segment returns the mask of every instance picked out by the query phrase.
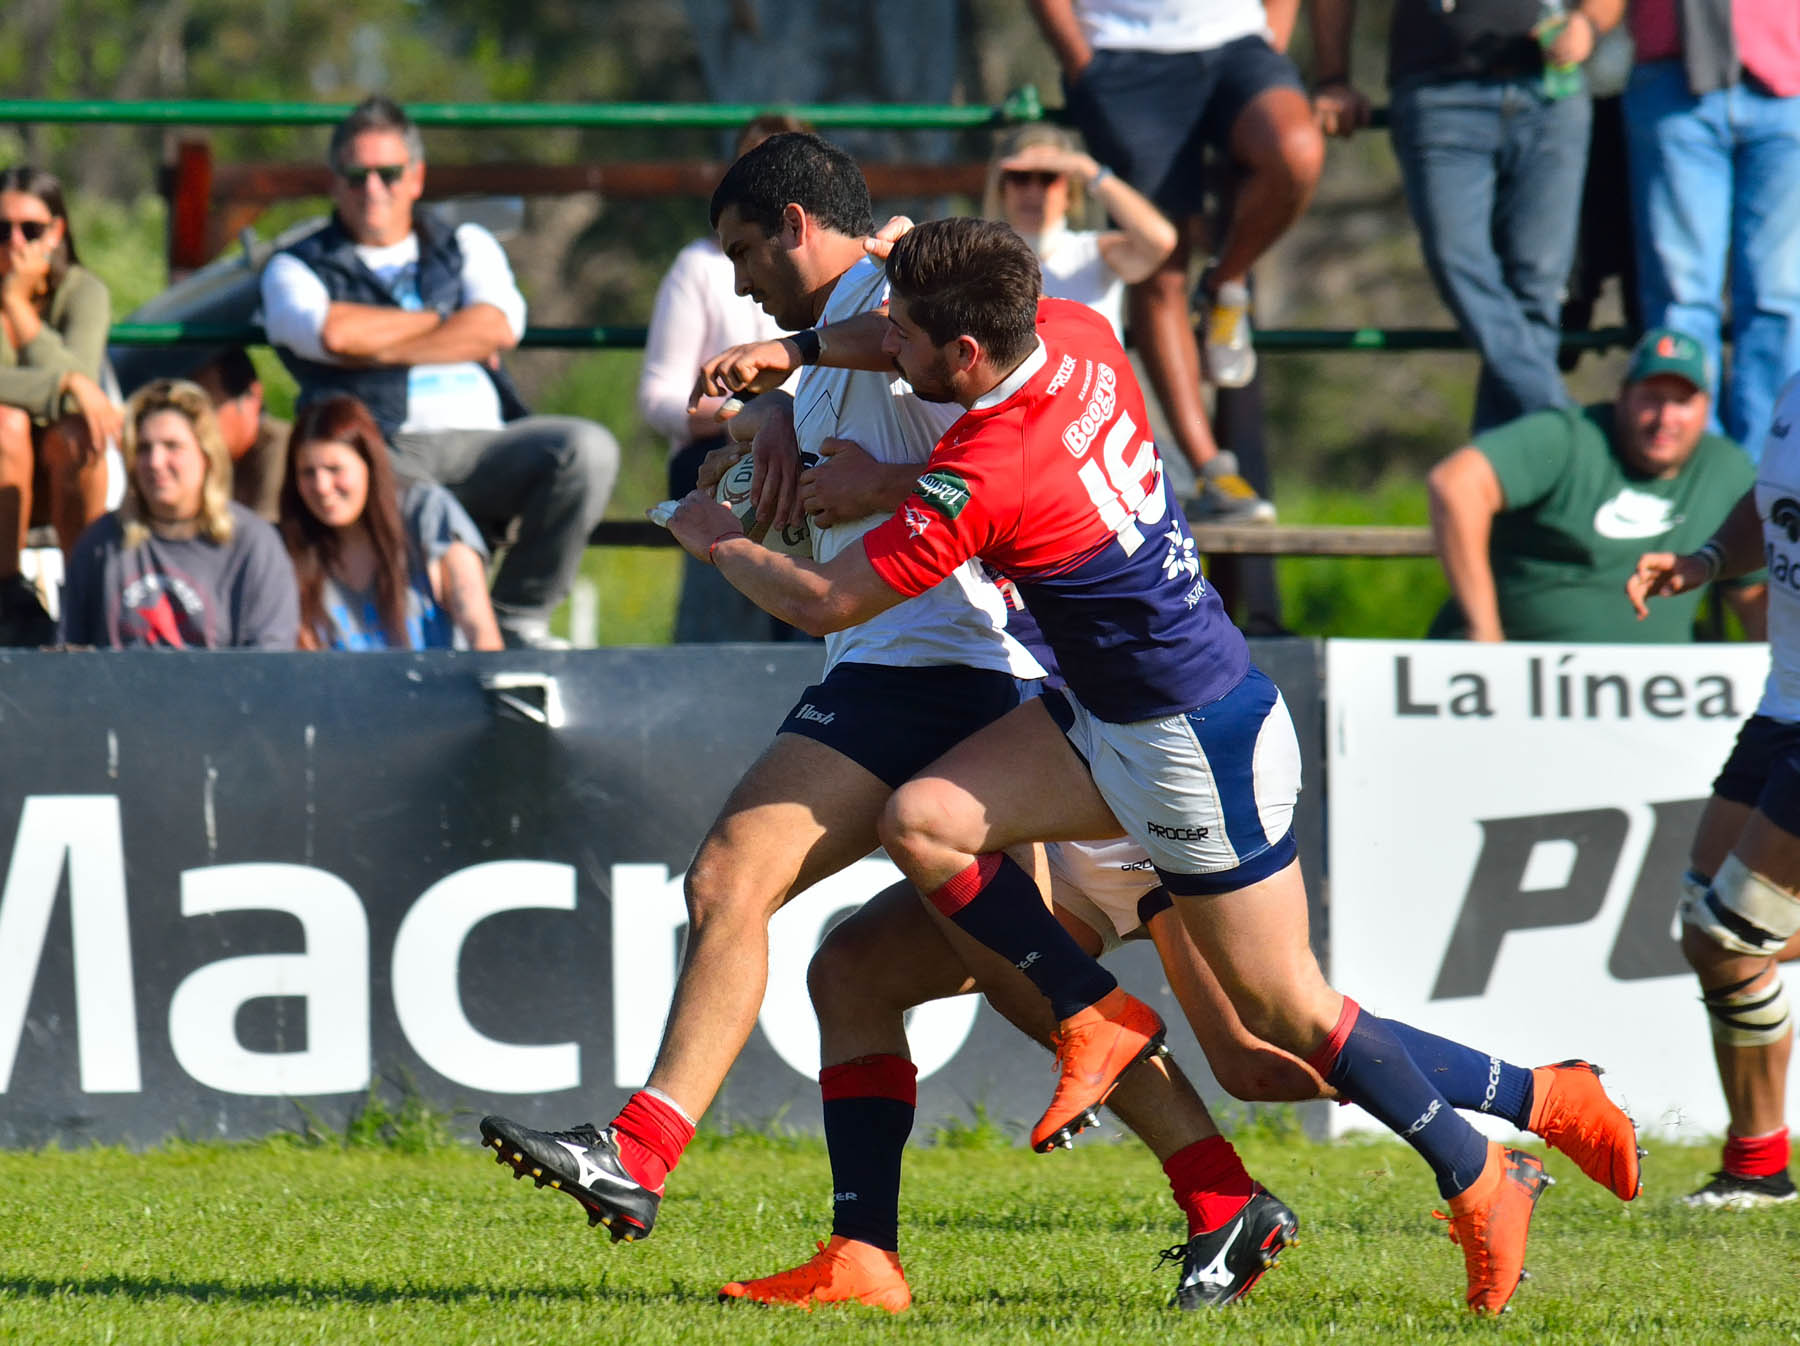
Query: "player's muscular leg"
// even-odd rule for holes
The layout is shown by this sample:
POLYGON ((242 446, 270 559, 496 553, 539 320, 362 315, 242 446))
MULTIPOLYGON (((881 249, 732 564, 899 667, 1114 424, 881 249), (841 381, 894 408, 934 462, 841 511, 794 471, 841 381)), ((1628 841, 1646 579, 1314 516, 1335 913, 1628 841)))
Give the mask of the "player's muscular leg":
POLYGON ((880 837, 890 856, 921 892, 932 893, 968 867, 976 856, 1034 840, 1105 839, 1122 833, 1084 764, 1040 702, 1033 699, 966 740, 894 792, 881 816, 880 837))
POLYGON ((927 1001, 973 991, 975 981, 927 915, 912 884, 904 882, 886 888, 830 930, 808 967, 807 986, 821 1029, 821 1064, 829 1066, 876 1054, 911 1058, 904 1027, 904 1012, 927 1001))
MULTIPOLYGON (((1775 1041, 1755 1044, 1729 1041, 1715 1033, 1714 1050, 1734 1136, 1760 1136, 1784 1126, 1786 1085, 1793 1044, 1792 1029, 1775 1041)), ((1697 975, 1703 994, 1737 986, 1739 996, 1754 1002, 1756 995, 1774 989, 1781 972, 1779 961, 1800 954, 1800 934, 1793 937, 1777 956, 1750 955, 1724 948, 1704 931, 1684 925, 1682 949, 1697 975)), ((1800 890, 1800 838, 1773 823, 1760 812, 1744 810, 1747 816, 1732 852, 1752 874, 1763 876, 1791 895, 1800 890)), ((1707 824, 1717 806, 1742 810, 1742 806, 1715 799, 1710 802, 1696 839, 1694 859, 1698 872, 1716 874, 1720 865, 1702 869, 1702 843, 1709 840, 1707 824)))
POLYGON ((1246 105, 1231 127, 1228 150, 1239 171, 1230 219, 1218 246, 1214 274, 1219 280, 1242 280, 1256 260, 1284 234, 1309 204, 1324 164, 1324 144, 1306 97, 1294 88, 1270 88, 1246 105))
POLYGON ((1176 897, 1176 906, 1201 955, 1250 1033, 1297 1057, 1308 1057, 1321 1045, 1337 1021, 1344 999, 1326 983, 1309 943, 1307 900, 1297 860, 1270 878, 1226 894, 1176 897))
POLYGON ((1709 879, 1716 873, 1742 833, 1753 811, 1752 806, 1713 795, 1709 798, 1701 816, 1690 851, 1690 867, 1697 873, 1709 879))
POLYGON ((1221 1087, 1240 1100, 1258 1102, 1306 1101, 1335 1093, 1300 1059, 1249 1032, 1176 911, 1170 908, 1153 917, 1147 927, 1158 950, 1166 978, 1221 1087))
POLYGON ((767 982, 768 920, 790 897, 868 854, 875 846, 875 823, 889 790, 882 781, 834 750, 797 735, 781 734, 734 789, 689 869, 685 889, 690 921, 682 966, 657 1062, 647 1084, 674 1099, 693 1118, 705 1112, 754 1025, 767 982))

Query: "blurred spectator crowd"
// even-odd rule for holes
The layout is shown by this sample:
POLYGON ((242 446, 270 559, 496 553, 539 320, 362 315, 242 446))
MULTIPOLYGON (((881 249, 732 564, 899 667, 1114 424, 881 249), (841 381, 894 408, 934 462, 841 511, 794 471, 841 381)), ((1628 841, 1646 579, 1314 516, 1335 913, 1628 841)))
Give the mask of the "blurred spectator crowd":
MULTIPOLYGON (((362 102, 331 134, 331 220, 269 261, 260 277, 263 326, 300 389, 292 426, 268 416, 254 365, 242 348, 173 348, 157 378, 121 391, 104 361, 111 305, 104 285, 80 264, 60 182, 27 166, 0 175, 0 644, 292 648, 555 647, 549 616, 568 594, 620 467, 618 442, 600 424, 527 411, 503 364, 526 328, 526 304, 495 236, 422 206, 426 148, 404 109, 377 95, 362 102)), ((1447 454, 1429 480, 1434 538, 1453 597, 1432 633, 1478 639, 1687 639, 1693 606, 1666 605, 1654 627, 1618 620, 1623 581, 1640 550, 1702 542, 1750 483, 1780 386, 1800 368, 1800 5, 1787 0, 1395 0, 1387 47, 1388 126, 1427 272, 1479 363, 1470 442, 1447 454), (1598 278, 1618 274, 1628 316, 1647 331, 1614 402, 1578 408, 1564 383, 1563 328, 1589 316, 1598 278)), ((1255 264, 1308 207, 1332 136, 1352 136, 1372 121, 1350 60, 1355 0, 1310 0, 1311 80, 1285 55, 1301 0, 1028 0, 1062 72, 1068 124, 1018 127, 995 147, 982 212, 1010 222, 1041 258, 1046 294, 1092 304, 1129 343, 1160 403, 1165 458, 1192 471, 1194 520, 1252 525, 1273 520, 1253 333, 1255 264)), ((645 423, 669 442, 669 494, 682 495, 723 439, 713 405, 687 402, 700 363, 724 347, 777 334, 709 233, 681 250, 657 293, 637 397, 645 423)), ((787 635, 704 566, 688 563, 675 628, 678 641, 781 639, 787 635)), ((1222 577, 1252 634, 1282 630, 1267 562, 1222 577)), ((1758 576, 1726 595, 1750 635, 1761 634, 1758 576)), ((738 153, 800 124, 768 116, 745 128, 738 153)))

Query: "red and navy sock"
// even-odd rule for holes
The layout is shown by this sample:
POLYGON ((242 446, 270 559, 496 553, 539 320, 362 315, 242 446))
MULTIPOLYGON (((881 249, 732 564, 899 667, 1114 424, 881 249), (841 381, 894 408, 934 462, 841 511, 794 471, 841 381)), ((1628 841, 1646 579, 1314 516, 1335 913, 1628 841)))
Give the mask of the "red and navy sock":
POLYGON ((1031 875, 1001 852, 978 855, 973 863, 928 896, 936 908, 965 932, 1018 967, 1049 1000, 1055 1018, 1061 1021, 1096 1003, 1117 986, 1116 979, 1087 954, 1051 913, 1031 875))
POLYGON ((1455 1108, 1476 1111, 1502 1118, 1521 1130, 1528 1130, 1535 1093, 1533 1071, 1397 1021, 1388 1020, 1386 1024, 1419 1069, 1455 1108))
POLYGON ((648 1190, 661 1194, 667 1175, 676 1165, 695 1132, 695 1124, 673 1101, 657 1091, 646 1088, 633 1094, 612 1124, 622 1162, 628 1173, 648 1190))
POLYGON ((1192 1144, 1178 1151, 1162 1164, 1177 1204, 1187 1217, 1189 1236, 1221 1227, 1247 1205, 1256 1187, 1231 1143, 1219 1135, 1192 1144))
POLYGON ((902 1155, 915 1115, 917 1070, 912 1062, 894 1054, 871 1055, 820 1070, 824 1128, 833 1180, 833 1234, 898 1253, 898 1210, 902 1155))
POLYGON ((1726 1172, 1738 1177, 1755 1178, 1772 1176, 1785 1170, 1789 1163, 1789 1130, 1784 1128, 1760 1136, 1743 1138, 1728 1134, 1723 1148, 1723 1167, 1726 1172))
POLYGON ((1345 1099, 1362 1107, 1415 1148, 1433 1169, 1441 1195, 1448 1199, 1469 1187, 1486 1167, 1487 1142, 1432 1085, 1405 1050, 1391 1023, 1362 1011, 1353 1000, 1345 996, 1340 1019, 1325 1042, 1307 1061, 1345 1099))

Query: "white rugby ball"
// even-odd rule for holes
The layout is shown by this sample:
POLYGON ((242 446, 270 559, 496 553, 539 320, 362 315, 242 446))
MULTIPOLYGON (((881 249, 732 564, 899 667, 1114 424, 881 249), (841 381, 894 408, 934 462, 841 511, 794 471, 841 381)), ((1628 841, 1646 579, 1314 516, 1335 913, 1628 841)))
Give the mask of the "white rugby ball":
MULTIPOLYGON (((753 455, 747 454, 723 474, 715 490, 715 498, 737 517, 750 538, 777 552, 808 558, 813 554, 810 526, 804 522, 795 526, 772 529, 757 519, 751 496, 751 485, 754 472, 753 455)), ((802 467, 808 467, 817 461, 816 455, 802 454, 802 467)))

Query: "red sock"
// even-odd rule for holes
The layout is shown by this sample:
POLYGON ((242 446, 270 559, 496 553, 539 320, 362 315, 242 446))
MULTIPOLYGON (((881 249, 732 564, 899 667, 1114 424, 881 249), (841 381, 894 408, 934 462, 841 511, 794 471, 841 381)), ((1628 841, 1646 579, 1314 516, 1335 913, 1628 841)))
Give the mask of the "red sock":
POLYGON ((695 1131, 694 1124, 667 1102, 644 1089, 633 1094, 612 1124, 616 1135, 621 1159, 627 1170, 639 1183, 660 1195, 667 1175, 676 1165, 695 1131))
POLYGON ((1255 1190, 1255 1185, 1231 1143, 1220 1135, 1191 1144, 1171 1156, 1163 1165, 1176 1201, 1188 1219, 1189 1236, 1220 1227, 1246 1205, 1255 1190))
POLYGON ((1786 1169, 1789 1163, 1789 1130, 1785 1127, 1762 1136, 1745 1138, 1728 1135, 1723 1150, 1723 1166, 1727 1172, 1740 1177, 1762 1177, 1774 1175, 1786 1169))
POLYGON ((1323 1080, 1327 1078, 1334 1067, 1360 1013, 1360 1006, 1348 996, 1344 996, 1339 1018, 1324 1042, 1305 1060, 1323 1080))

